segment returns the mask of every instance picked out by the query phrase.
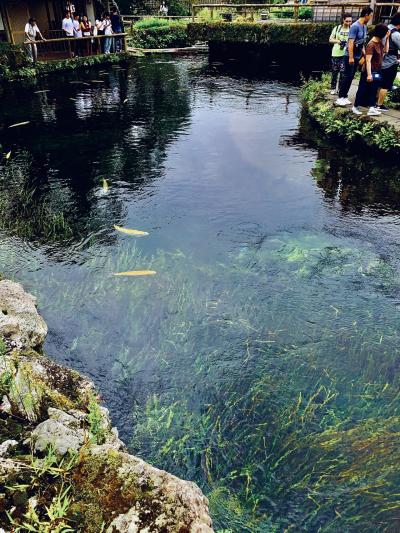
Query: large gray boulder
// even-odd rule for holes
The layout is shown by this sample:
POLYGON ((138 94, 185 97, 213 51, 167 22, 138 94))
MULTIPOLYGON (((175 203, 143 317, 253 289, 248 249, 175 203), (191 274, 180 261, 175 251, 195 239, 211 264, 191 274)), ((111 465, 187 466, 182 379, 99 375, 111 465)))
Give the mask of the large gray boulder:
POLYGON ((12 342, 17 348, 41 348, 47 333, 47 326, 44 320, 38 313, 36 307, 36 298, 25 292, 23 288, 20 284, 7 280, 0 280, 0 336, 12 342))

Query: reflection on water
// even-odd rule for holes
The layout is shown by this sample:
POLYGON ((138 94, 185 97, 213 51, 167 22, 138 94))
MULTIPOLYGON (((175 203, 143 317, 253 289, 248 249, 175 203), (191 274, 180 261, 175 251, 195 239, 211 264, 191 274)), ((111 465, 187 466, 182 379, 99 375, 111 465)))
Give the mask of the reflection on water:
POLYGON ((51 78, 38 84, 3 89, 1 144, 14 155, 0 170, 1 270, 38 295, 41 311, 49 325, 46 352, 95 379, 119 429, 134 452, 181 476, 197 481, 209 496, 216 528, 236 532, 308 531, 389 532, 398 530, 397 465, 399 454, 398 219, 397 172, 371 159, 356 160, 346 149, 325 145, 305 120, 299 121, 298 87, 266 76, 250 77, 202 59, 146 59, 127 65, 125 70, 89 71, 77 77, 51 78), (139 279, 112 277, 112 272, 154 268, 158 276, 139 279), (149 237, 139 238, 114 232, 113 224, 149 231, 149 237), (6 125, 31 119, 29 126, 7 130, 6 125), (102 190, 103 177, 110 183, 109 192, 102 190))

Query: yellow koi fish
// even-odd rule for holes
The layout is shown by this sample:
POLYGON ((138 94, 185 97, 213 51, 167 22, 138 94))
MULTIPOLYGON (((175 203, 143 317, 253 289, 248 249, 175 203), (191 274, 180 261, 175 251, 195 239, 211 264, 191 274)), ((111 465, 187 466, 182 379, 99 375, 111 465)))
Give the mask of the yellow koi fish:
POLYGON ((29 124, 30 122, 31 121, 27 121, 23 122, 10 125, 9 128, 13 128, 29 124))
POLYGON ((114 229, 122 233, 127 234, 139 236, 144 236, 149 235, 149 233, 144 231, 126 228, 121 227, 116 225, 114 225, 114 229))
POLYGON ((109 187, 108 183, 106 179, 103 179, 103 185, 102 187, 104 192, 108 192, 109 188, 109 187))
POLYGON ((5 155, 5 159, 8 159, 6 160, 10 159, 11 155, 11 151, 10 151, 5 155))
POLYGON ((133 277, 134 276, 142 276, 155 275, 156 273, 156 271, 148 270, 138 270, 136 271, 130 271, 124 272, 114 273, 114 276, 129 276, 133 277))

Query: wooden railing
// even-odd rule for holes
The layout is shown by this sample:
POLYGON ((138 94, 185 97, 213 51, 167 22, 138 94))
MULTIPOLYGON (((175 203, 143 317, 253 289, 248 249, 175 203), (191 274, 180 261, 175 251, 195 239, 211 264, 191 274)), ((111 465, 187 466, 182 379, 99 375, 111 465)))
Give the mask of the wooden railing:
MULTIPOLYGON (((276 4, 269 2, 252 3, 220 2, 220 0, 207 0, 207 3, 192 3, 192 21, 196 20, 199 12, 203 9, 209 9, 211 19, 216 18, 225 11, 234 18, 239 15, 250 20, 257 20, 264 21, 272 18, 289 9, 293 11, 293 16, 289 18, 296 22, 302 19, 302 8, 308 8, 312 10, 311 13, 303 22, 339 22, 343 14, 348 12, 352 14, 354 18, 358 18, 363 8, 372 5, 365 2, 341 3, 336 3, 328 4, 326 0, 318 0, 301 3, 297 0, 276 4)), ((388 23, 393 15, 400 10, 400 3, 387 3, 377 3, 372 6, 374 10, 373 23, 383 22, 388 23)), ((285 18, 276 17, 283 22, 285 18)), ((230 17, 225 16, 225 20, 229 20, 230 17)))
POLYGON ((90 36, 78 38, 69 38, 65 37, 57 38, 52 38, 44 40, 26 41, 24 43, 27 47, 33 44, 37 44, 38 54, 38 58, 42 59, 61 58, 71 58, 77 55, 88 56, 100 54, 104 52, 104 40, 110 37, 113 41, 113 46, 115 47, 119 39, 121 51, 126 51, 126 33, 117 33, 119 34, 90 36))

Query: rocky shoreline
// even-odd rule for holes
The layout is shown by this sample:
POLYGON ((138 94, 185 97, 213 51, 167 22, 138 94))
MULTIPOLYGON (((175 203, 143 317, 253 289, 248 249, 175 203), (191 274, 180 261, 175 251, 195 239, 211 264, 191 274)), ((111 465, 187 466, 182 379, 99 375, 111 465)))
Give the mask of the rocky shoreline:
POLYGON ((0 532, 31 531, 54 533, 80 532, 97 533, 151 533, 164 532, 195 533, 213 533, 212 525, 208 510, 208 501, 197 486, 151 466, 139 458, 129 454, 116 429, 112 427, 108 410, 101 406, 93 383, 78 373, 54 362, 41 352, 47 332, 47 326, 36 310, 36 299, 24 291, 21 285, 4 279, 0 284, 0 532))

